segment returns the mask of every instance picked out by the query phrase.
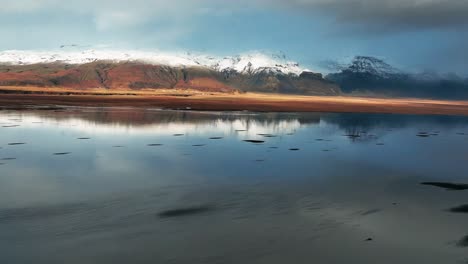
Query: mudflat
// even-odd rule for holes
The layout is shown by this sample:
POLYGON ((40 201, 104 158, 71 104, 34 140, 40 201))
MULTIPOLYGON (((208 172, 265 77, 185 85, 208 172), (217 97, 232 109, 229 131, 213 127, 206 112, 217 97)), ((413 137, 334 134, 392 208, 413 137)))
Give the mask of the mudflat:
POLYGON ((185 90, 138 91, 120 90, 107 91, 103 89, 81 90, 46 90, 42 88, 14 89, 1 87, 0 92, 0 107, 15 107, 41 105, 92 106, 113 107, 150 107, 168 109, 183 109, 215 111, 239 111, 246 110, 250 111, 301 112, 346 112, 379 113, 419 114, 468 115, 468 101, 456 101, 403 98, 377 98, 342 96, 310 96, 275 94, 245 93, 207 93, 185 90))

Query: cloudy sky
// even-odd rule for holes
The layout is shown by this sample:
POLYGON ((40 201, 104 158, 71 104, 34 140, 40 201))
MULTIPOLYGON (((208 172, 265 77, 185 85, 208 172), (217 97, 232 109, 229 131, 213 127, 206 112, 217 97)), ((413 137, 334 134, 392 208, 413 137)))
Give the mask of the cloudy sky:
POLYGON ((455 72, 468 76, 468 1, 464 0, 252 0, 223 1, 219 0, 55 0, 0 0, 0 50, 20 49, 33 50, 48 50, 57 49, 64 44, 77 44, 86 47, 106 47, 110 49, 131 49, 181 51, 195 51, 217 55, 231 55, 248 51, 284 52, 289 57, 310 68, 326 65, 327 61, 344 60, 356 55, 378 56, 399 67, 410 70, 434 70, 442 72, 455 72))

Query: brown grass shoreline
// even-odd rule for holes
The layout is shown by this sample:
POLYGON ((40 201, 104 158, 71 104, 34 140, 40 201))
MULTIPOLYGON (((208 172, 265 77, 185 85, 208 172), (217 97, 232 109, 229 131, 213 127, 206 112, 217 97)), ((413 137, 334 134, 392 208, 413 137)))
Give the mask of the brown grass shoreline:
POLYGON ((51 105, 72 106, 115 107, 132 107, 203 110, 210 111, 239 111, 243 110, 265 112, 347 112, 374 113, 417 114, 458 115, 468 115, 468 101, 453 101, 418 99, 404 99, 374 98, 335 96, 309 96, 249 93, 237 94, 207 93, 194 91, 169 89, 165 90, 142 90, 138 91, 120 90, 109 91, 104 89, 73 90, 50 88, 36 88, 0 87, 0 107, 4 108, 51 105))

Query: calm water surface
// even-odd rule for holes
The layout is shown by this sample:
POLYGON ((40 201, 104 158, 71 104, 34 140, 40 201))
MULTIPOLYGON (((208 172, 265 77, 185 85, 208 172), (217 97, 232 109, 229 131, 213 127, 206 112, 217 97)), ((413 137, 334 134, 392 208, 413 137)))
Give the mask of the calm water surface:
POLYGON ((249 113, 193 112, 127 109, 66 108, 51 110, 0 111, 0 263, 237 263, 465 263, 468 259, 468 239, 468 214, 451 212, 450 208, 468 204, 468 190, 449 191, 441 188, 419 184, 428 181, 468 183, 468 117, 349 114, 249 113))

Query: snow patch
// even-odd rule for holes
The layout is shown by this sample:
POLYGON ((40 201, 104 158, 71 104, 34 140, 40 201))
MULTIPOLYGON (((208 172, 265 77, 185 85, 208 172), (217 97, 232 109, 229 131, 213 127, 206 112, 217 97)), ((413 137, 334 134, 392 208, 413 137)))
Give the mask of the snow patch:
POLYGON ((174 53, 154 52, 130 50, 107 50, 90 49, 81 51, 77 50, 39 51, 11 50, 0 52, 0 64, 25 65, 41 63, 51 63, 84 64, 103 60, 116 62, 135 61, 158 65, 165 65, 173 67, 191 67, 195 66, 206 67, 218 71, 233 71, 248 74, 263 72, 279 74, 291 74, 298 75, 304 71, 298 63, 287 60, 286 56, 282 55, 268 55, 259 52, 249 53, 234 56, 220 57, 201 54, 183 53, 174 53))

